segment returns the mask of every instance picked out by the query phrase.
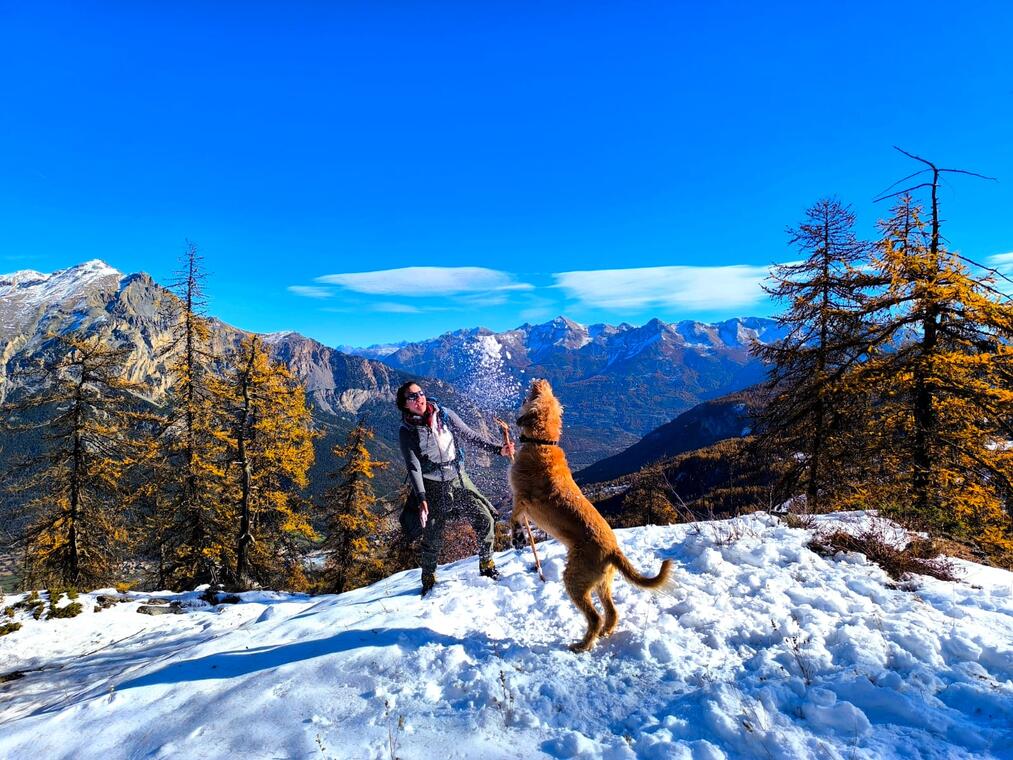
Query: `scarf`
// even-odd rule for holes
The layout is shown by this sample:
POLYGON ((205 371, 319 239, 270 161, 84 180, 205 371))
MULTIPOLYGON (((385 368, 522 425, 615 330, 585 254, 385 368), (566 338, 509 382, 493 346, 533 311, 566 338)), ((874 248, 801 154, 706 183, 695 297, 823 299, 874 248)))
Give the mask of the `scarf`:
POLYGON ((427 400, 425 412, 421 415, 417 415, 406 409, 402 410, 403 421, 407 424, 417 426, 432 427, 433 419, 437 416, 438 409, 435 404, 427 400))

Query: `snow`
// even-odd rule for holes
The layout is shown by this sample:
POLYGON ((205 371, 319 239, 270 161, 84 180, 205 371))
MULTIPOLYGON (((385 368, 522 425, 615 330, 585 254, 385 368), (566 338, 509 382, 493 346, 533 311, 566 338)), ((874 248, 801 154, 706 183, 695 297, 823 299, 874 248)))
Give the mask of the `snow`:
POLYGON ((361 356, 367 358, 382 359, 391 355, 408 345, 408 342, 403 341, 398 343, 386 344, 374 344, 367 347, 360 347, 344 345, 337 345, 337 350, 346 354, 361 356))
POLYGON ((260 335, 260 336, 262 342, 268 345, 274 345, 279 344, 292 337, 300 335, 293 331, 279 331, 260 335))
POLYGON ((124 275, 119 271, 96 259, 65 269, 46 274, 30 270, 23 270, 8 274, 0 274, 0 331, 18 330, 25 322, 42 309, 58 304, 68 309, 78 306, 91 287, 104 284, 117 289, 124 275))
MULTIPOLYGON (((898 589, 880 569, 855 553, 824 559, 804 547, 810 534, 761 513, 732 521, 617 531, 629 559, 645 573, 655 573, 662 557, 675 561, 674 587, 662 595, 645 592, 618 578, 613 587, 621 618, 616 633, 587 654, 572 654, 564 646, 582 633, 583 622, 560 585, 565 550, 554 541, 538 545, 549 581, 543 585, 531 571, 529 553, 500 552, 500 582, 479 577, 475 557, 441 568, 431 597, 419 598, 417 569, 337 597, 248 592, 237 605, 201 606, 194 593, 172 596, 194 606, 188 614, 147 617, 134 611, 147 594, 98 613, 84 594, 86 612, 73 620, 22 620, 23 629, 0 639, 0 672, 30 671, 0 686, 0 757, 91 758, 414 758, 952 758, 1013 757, 1013 573, 954 560, 966 576, 955 584, 919 577, 912 591, 898 589)), ((858 531, 871 517, 855 513, 829 519, 858 531)))
POLYGON ((578 350, 593 341, 587 327, 562 316, 560 316, 548 322, 530 327, 527 333, 526 342, 529 355, 534 359, 541 357, 544 352, 553 347, 562 347, 572 350, 578 350))
POLYGON ((505 410, 514 409, 519 404, 522 388, 517 378, 511 373, 504 360, 511 358, 497 334, 482 334, 475 337, 462 346, 462 372, 455 383, 460 391, 481 410, 488 413, 501 413, 505 410))
POLYGON ((96 259, 70 268, 46 274, 30 270, 23 270, 9 274, 0 274, 0 298, 17 297, 24 302, 30 302, 40 304, 61 301, 81 290, 87 284, 101 278, 114 276, 120 279, 123 275, 119 271, 96 259))

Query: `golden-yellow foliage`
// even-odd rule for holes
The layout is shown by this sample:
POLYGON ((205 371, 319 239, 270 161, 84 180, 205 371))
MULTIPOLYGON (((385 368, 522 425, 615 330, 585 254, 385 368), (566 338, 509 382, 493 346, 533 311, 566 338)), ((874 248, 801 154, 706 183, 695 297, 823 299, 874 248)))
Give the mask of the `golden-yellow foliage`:
POLYGON ((345 444, 336 446, 333 451, 335 457, 344 462, 339 471, 332 476, 338 482, 325 493, 323 507, 327 521, 327 535, 324 547, 328 554, 324 572, 323 588, 338 593, 370 583, 384 576, 387 548, 381 545, 380 537, 384 534, 381 517, 376 510, 376 501, 371 482, 376 471, 389 465, 385 462, 374 461, 366 445, 374 436, 374 432, 360 422, 350 433, 345 444))
POLYGON ((234 585, 246 587, 251 578, 262 584, 277 586, 291 577, 290 566, 299 561, 292 551, 294 537, 310 540, 317 538, 299 493, 308 483, 308 472, 314 460, 312 418, 302 387, 283 364, 271 361, 255 336, 243 341, 233 369, 224 380, 215 384, 215 392, 229 411, 230 422, 224 427, 221 438, 229 453, 226 475, 230 498, 234 503, 234 520, 228 537, 235 545, 236 562, 232 574, 234 585))
POLYGON ((842 504, 875 506, 878 502, 911 522, 961 538, 979 541, 994 557, 1008 551, 1013 533, 1009 506, 1013 491, 1013 455, 1007 442, 1013 437, 1008 411, 1013 400, 1009 371, 1013 333, 1013 309, 1008 298, 994 290, 989 276, 976 276, 930 232, 921 210, 905 197, 882 227, 884 234, 872 263, 887 285, 870 307, 876 318, 879 344, 873 347, 867 360, 848 379, 876 395, 862 433, 870 468, 842 504))
POLYGON ((50 583, 88 587, 106 584, 116 576, 118 562, 128 546, 124 510, 129 499, 124 483, 125 472, 139 460, 139 425, 146 417, 135 410, 134 385, 122 378, 126 351, 101 342, 100 338, 71 335, 53 336, 54 359, 39 369, 42 376, 36 390, 6 410, 9 424, 28 411, 45 416, 48 448, 36 461, 23 464, 20 489, 33 495, 25 507, 32 518, 24 536, 23 575, 26 585, 50 583))

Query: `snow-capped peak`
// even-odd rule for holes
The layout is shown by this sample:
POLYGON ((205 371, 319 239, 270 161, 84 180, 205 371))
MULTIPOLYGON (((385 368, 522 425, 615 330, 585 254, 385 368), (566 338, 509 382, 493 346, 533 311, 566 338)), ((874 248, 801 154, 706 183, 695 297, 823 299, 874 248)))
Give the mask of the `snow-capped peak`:
POLYGON ((102 261, 95 259, 48 274, 30 270, 23 270, 0 276, 0 330, 15 329, 33 314, 50 305, 58 304, 72 308, 97 286, 115 291, 123 278, 123 274, 102 261))
POLYGON ((92 281, 99 278, 112 276, 123 277, 122 273, 99 259, 95 259, 47 274, 30 269, 17 271, 6 274, 0 274, 0 288, 19 288, 30 287, 45 283, 57 282, 64 283, 92 281))
POLYGON ((24 286, 41 282, 47 280, 49 275, 33 270, 20 270, 10 273, 0 274, 0 288, 5 287, 24 286))
POLYGON ((579 349, 591 341, 587 327, 563 316, 559 316, 549 322, 533 326, 528 332, 528 348, 533 355, 550 346, 562 346, 569 349, 579 349))
POLYGON ((283 341, 292 336, 297 336, 298 333, 291 331, 279 331, 260 335, 260 339, 264 344, 272 345, 283 342, 283 341))

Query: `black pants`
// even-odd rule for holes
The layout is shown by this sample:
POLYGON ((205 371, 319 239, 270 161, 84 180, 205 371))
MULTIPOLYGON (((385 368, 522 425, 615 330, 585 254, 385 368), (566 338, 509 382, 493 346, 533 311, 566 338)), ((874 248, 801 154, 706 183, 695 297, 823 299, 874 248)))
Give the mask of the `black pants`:
POLYGON ((446 523, 450 517, 458 515, 468 519, 478 539, 479 545, 478 555, 480 561, 488 560, 494 549, 494 523, 496 511, 486 497, 480 493, 466 473, 462 471, 459 476, 450 481, 425 480, 427 502, 429 509, 428 521, 423 535, 421 565, 423 571, 435 572, 438 561, 438 557, 443 544, 443 535, 446 523))

